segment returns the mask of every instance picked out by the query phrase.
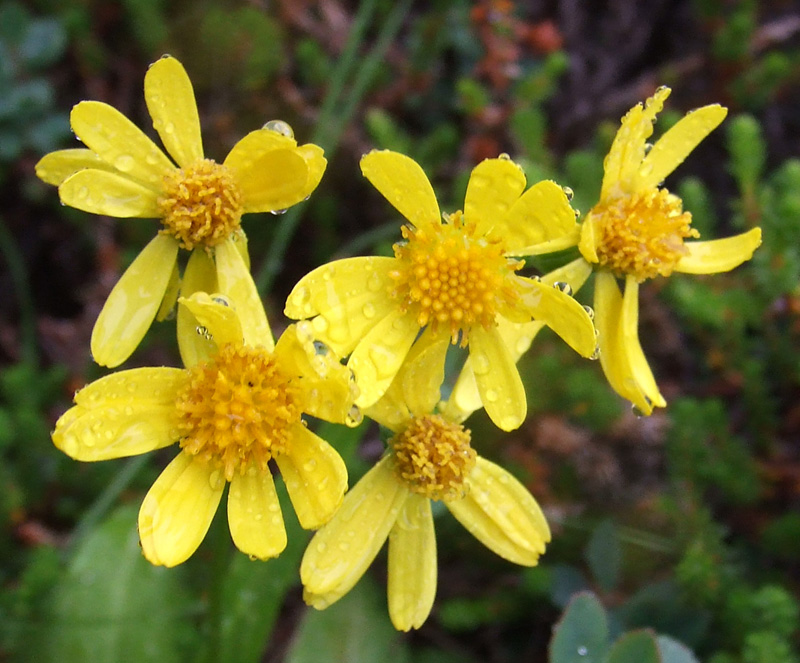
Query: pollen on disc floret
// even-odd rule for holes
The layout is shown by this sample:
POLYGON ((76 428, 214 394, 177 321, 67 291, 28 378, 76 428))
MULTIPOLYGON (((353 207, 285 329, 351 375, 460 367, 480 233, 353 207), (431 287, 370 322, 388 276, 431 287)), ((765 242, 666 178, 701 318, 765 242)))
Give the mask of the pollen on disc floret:
POLYGON ((211 247, 223 241, 239 228, 243 211, 242 194, 233 174, 228 167, 209 159, 201 159, 186 167, 171 171, 164 177, 162 194, 158 199, 158 206, 162 216, 163 232, 173 235, 183 248, 190 250, 198 245, 211 247))

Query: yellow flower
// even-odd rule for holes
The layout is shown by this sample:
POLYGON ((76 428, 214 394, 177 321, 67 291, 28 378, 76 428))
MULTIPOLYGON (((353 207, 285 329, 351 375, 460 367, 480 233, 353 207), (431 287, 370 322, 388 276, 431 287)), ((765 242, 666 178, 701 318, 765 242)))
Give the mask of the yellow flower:
MULTIPOLYGON (((600 200, 587 215, 582 225, 578 244, 582 257, 549 275, 549 279, 569 283, 576 292, 593 272, 597 273, 593 303, 599 339, 599 356, 603 370, 612 388, 644 414, 651 414, 654 406, 664 407, 666 403, 658 388, 638 339, 638 295, 640 283, 657 276, 669 276, 674 272, 705 274, 729 271, 750 258, 761 241, 761 229, 757 228, 730 238, 710 241, 686 241, 700 236, 690 225, 691 213, 682 210, 682 200, 659 185, 726 116, 728 110, 718 105, 709 105, 687 114, 648 149, 647 140, 652 133, 654 120, 671 90, 663 86, 644 104, 633 107, 624 117, 605 161, 600 200), (620 291, 617 279, 624 281, 624 295, 620 291)), ((504 325, 501 333, 510 348, 527 348, 538 329, 535 325, 504 325)), ((475 408, 476 398, 474 380, 467 373, 460 380, 453 397, 462 409, 475 408)))
MULTIPOLYGON (((67 149, 48 154, 35 166, 39 178, 58 187, 62 203, 88 212, 118 217, 157 217, 163 226, 158 236, 146 246, 113 289, 95 325, 90 346, 97 363, 111 367, 119 365, 134 351, 163 304, 168 311, 178 290, 177 249, 192 250, 181 293, 188 297, 194 291, 223 292, 232 299, 241 315, 251 315, 266 333, 269 329, 251 277, 244 234, 239 227, 242 213, 280 211, 303 200, 317 187, 327 163, 317 145, 297 145, 287 124, 275 122, 249 134, 236 144, 222 163, 204 158, 199 118, 191 83, 180 61, 166 55, 151 66, 145 77, 145 98, 154 126, 174 163, 155 143, 115 108, 101 102, 85 101, 74 106, 70 118, 73 131, 88 149, 67 149)), ((192 349, 183 347, 196 323, 186 309, 178 320, 182 358, 195 359, 192 349)))
POLYGON ((507 560, 526 566, 535 566, 551 536, 543 512, 527 489, 507 471, 479 456, 470 446, 470 431, 462 426, 463 413, 448 403, 438 415, 434 413, 443 374, 421 370, 430 377, 422 381, 418 370, 447 343, 446 337, 415 345, 401 371, 382 399, 366 413, 393 431, 389 452, 349 491, 337 513, 312 538, 302 560, 300 572, 306 603, 322 610, 345 595, 360 579, 388 538, 388 607, 393 626, 402 631, 420 627, 428 617, 435 597, 437 578, 436 542, 430 500, 441 500, 449 510, 480 542, 507 560))
MULTIPOLYGON (((552 181, 542 181, 525 191, 526 180, 521 168, 506 157, 485 160, 472 170, 463 211, 441 217, 434 191, 420 166, 407 156, 388 151, 373 151, 362 158, 361 167, 365 176, 409 222, 402 230, 404 241, 394 245, 395 257, 358 257, 336 261, 312 271, 297 284, 287 300, 285 315, 294 319, 311 318, 316 336, 342 356, 350 355, 348 363, 356 378, 360 393, 357 404, 365 408, 375 403, 387 389, 419 335, 444 338, 467 347, 482 402, 493 421, 505 431, 518 427, 526 415, 525 391, 511 352, 498 333, 498 325, 507 320, 523 323, 534 318, 549 326, 582 355, 589 356, 595 351, 594 329, 586 311, 562 290, 516 273, 524 264, 515 258, 525 246, 530 254, 552 251, 578 242, 579 228, 564 191, 552 181)), ((435 345, 441 350, 424 370, 435 370, 444 362, 447 343, 435 345)))
POLYGON ((291 325, 283 334, 272 352, 259 344, 259 331, 241 321, 225 296, 197 293, 181 301, 201 323, 201 331, 216 348, 209 359, 183 368, 140 368, 113 373, 92 383, 75 394, 75 405, 58 420, 52 439, 57 447, 76 460, 95 461, 140 454, 178 442, 182 449, 151 487, 139 511, 139 533, 144 554, 152 564, 173 566, 186 560, 202 541, 214 515, 227 482, 231 483, 227 504, 229 526, 234 543, 242 551, 260 560, 277 556, 286 546, 286 534, 269 464, 273 458, 283 476, 301 526, 315 529, 327 521, 341 502, 347 483, 346 466, 331 446, 308 429, 301 418, 304 413, 336 422, 346 422, 353 400, 348 370, 331 354, 322 352, 301 325, 291 325))

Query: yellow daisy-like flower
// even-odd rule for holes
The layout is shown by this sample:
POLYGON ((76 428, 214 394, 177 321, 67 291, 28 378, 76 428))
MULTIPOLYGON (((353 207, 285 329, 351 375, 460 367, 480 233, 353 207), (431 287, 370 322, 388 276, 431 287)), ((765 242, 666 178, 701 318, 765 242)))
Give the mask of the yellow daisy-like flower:
POLYGON ((435 597, 437 578, 436 542, 430 500, 442 500, 450 512, 482 543, 505 559, 526 566, 535 566, 550 539, 550 530, 538 504, 526 488, 506 470, 477 455, 470 445, 470 431, 461 425, 464 414, 450 404, 444 405, 440 414, 434 414, 443 373, 426 370, 425 365, 447 345, 447 338, 430 339, 413 347, 406 362, 384 397, 365 413, 393 431, 388 454, 349 491, 336 515, 313 536, 303 557, 300 571, 306 603, 323 610, 346 594, 360 579, 388 538, 388 607, 393 626, 402 631, 420 627, 429 615, 435 597))
MULTIPOLYGON (((750 258, 762 240, 759 227, 733 237, 710 241, 685 241, 698 238, 700 234, 691 227, 691 214, 683 210, 681 199, 659 185, 726 116, 728 110, 716 104, 703 107, 685 115, 650 148, 646 141, 652 134, 654 122, 671 90, 663 86, 647 101, 632 108, 624 117, 605 161, 600 200, 587 215, 582 225, 578 244, 582 257, 551 274, 549 278, 568 283, 576 291, 596 272, 594 299, 595 322, 599 335, 599 356, 603 370, 612 388, 644 414, 651 414, 654 407, 666 405, 642 350, 638 335, 638 295, 640 282, 659 276, 669 277, 673 272, 705 274, 729 271, 750 258), (617 280, 624 280, 624 295, 620 290, 617 280)), ((501 333, 510 348, 527 348, 538 328, 533 325, 504 325, 501 333)), ((476 398, 474 380, 466 373, 453 395, 461 407, 474 409, 476 398)))
MULTIPOLYGON (((320 147, 310 144, 298 146, 285 123, 271 123, 239 140, 221 164, 204 157, 199 118, 191 83, 180 61, 166 55, 151 66, 145 77, 145 98, 154 126, 174 163, 157 145, 120 112, 105 103, 84 100, 73 108, 70 119, 73 131, 88 149, 67 149, 48 154, 35 166, 39 178, 58 187, 62 203, 88 212, 112 216, 159 218, 163 227, 128 268, 111 293, 95 325, 90 345, 97 363, 113 368, 126 360, 136 348, 163 304, 170 309, 178 289, 177 249, 192 250, 181 290, 185 297, 196 291, 223 292, 232 299, 241 315, 250 317, 266 334, 269 328, 251 276, 244 235, 240 228, 241 214, 283 210, 305 199, 317 186, 327 165, 320 147)), ((184 361, 197 359, 188 334, 197 324, 187 309, 178 317, 179 340, 184 361)))
MULTIPOLYGON (((434 191, 420 166, 407 156, 389 151, 374 151, 361 158, 362 173, 410 223, 402 228, 404 240, 394 245, 395 257, 356 257, 333 262, 316 269, 299 281, 287 300, 285 315, 297 319, 312 318, 315 335, 340 355, 347 356, 360 391, 358 406, 369 407, 385 393, 419 335, 448 339, 467 347, 482 402, 493 421, 505 431, 518 427, 526 416, 525 392, 511 352, 498 333, 498 325, 507 320, 522 323, 535 319, 549 326, 580 354, 590 357, 595 349, 595 332, 586 310, 559 288, 516 274, 523 264, 516 257, 524 246, 528 253, 543 253, 576 244, 580 232, 563 188, 550 181, 539 182, 527 190, 523 169, 506 157, 485 160, 472 170, 463 211, 441 217, 434 191)), ((444 361, 448 343, 434 345, 440 349, 425 370, 436 370, 444 361)))
POLYGON ((269 463, 273 459, 279 468, 301 525, 308 529, 321 527, 340 505, 347 483, 347 469, 335 449, 308 429, 302 419, 303 413, 335 422, 348 422, 353 398, 348 370, 330 353, 323 353, 300 324, 288 327, 271 352, 261 344, 260 331, 239 318, 225 296, 199 293, 181 301, 201 323, 200 331, 216 349, 209 359, 179 368, 140 368, 118 372, 97 380, 75 394, 75 405, 59 419, 52 437, 56 446, 76 460, 95 461, 141 454, 178 442, 182 449, 149 490, 139 512, 139 533, 145 557, 155 565, 173 566, 188 559, 204 538, 221 498, 226 483, 230 483, 227 507, 230 532, 238 549, 261 560, 279 555, 286 545, 286 534, 269 463))

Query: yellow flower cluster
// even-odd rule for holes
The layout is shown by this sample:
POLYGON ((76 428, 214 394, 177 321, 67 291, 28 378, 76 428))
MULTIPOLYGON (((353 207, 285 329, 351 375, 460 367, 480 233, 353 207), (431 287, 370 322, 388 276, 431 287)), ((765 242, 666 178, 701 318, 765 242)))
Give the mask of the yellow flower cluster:
POLYGON ((390 151, 371 151, 360 160, 363 174, 405 219, 392 257, 355 257, 324 264, 300 280, 287 298, 284 314, 294 321, 275 342, 253 279, 241 217, 245 213, 283 210, 310 196, 327 166, 320 147, 297 144, 288 125, 274 121, 242 138, 221 163, 205 157, 191 82, 179 61, 166 56, 149 67, 144 83, 147 106, 166 153, 118 111, 100 102, 82 102, 71 111, 72 130, 87 147, 49 153, 36 165, 39 178, 57 186, 63 203, 98 215, 159 218, 162 228, 120 278, 98 317, 90 345, 96 362, 114 368, 131 356, 150 326, 177 305, 177 337, 184 368, 139 368, 115 372, 81 389, 53 432, 55 446, 77 460, 93 461, 140 454, 178 443, 178 453, 147 493, 138 516, 143 553, 151 563, 174 567, 189 558, 204 538, 228 483, 227 512, 232 541, 242 552, 260 560, 279 555, 287 543, 273 476, 273 464, 280 471, 301 526, 315 532, 299 569, 308 603, 322 609, 352 589, 387 540, 389 614, 397 629, 419 628, 428 616, 435 597, 437 566, 431 500, 440 501, 476 538, 507 561, 535 566, 551 536, 545 517, 529 491, 507 471, 476 454, 464 419, 482 407, 499 429, 514 430, 526 419, 526 394, 516 363, 545 324, 583 357, 598 358, 612 388, 646 414, 665 404, 638 341, 638 287, 643 281, 675 272, 708 273, 728 270, 749 259, 761 240, 758 227, 733 238, 700 243, 680 199, 658 185, 727 114, 715 104, 685 116, 648 151, 646 142, 669 90, 664 87, 625 116, 607 159, 600 199, 580 223, 564 189, 550 180, 528 186, 522 169, 506 155, 483 161, 472 170, 462 209, 442 213, 427 176, 412 158, 390 151), (310 430, 304 417, 357 425, 363 413, 392 432, 384 457, 347 493, 347 467, 333 447, 310 430), (574 248, 578 259, 543 277, 525 275, 525 257, 574 248), (446 355, 454 344, 468 352, 449 400, 441 400, 446 355), (571 297, 595 271, 594 312, 571 297), (180 249, 190 252, 181 274, 180 249))

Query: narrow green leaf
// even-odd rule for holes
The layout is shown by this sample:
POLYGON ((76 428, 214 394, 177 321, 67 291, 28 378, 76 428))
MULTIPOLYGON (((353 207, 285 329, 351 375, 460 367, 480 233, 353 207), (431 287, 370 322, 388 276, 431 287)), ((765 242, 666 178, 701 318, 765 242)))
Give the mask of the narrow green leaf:
POLYGON ((549 647, 549 663, 602 663, 609 646, 609 630, 607 614, 595 595, 589 592, 581 592, 573 597, 560 620, 554 628, 554 634, 549 647))
POLYGON ((585 552, 585 557, 594 576, 602 589, 606 591, 612 591, 618 584, 622 554, 619 537, 616 525, 610 520, 604 520, 593 530, 585 552))
POLYGON ((662 663, 654 633, 649 630, 637 630, 625 633, 614 643, 606 659, 606 663, 662 663))

